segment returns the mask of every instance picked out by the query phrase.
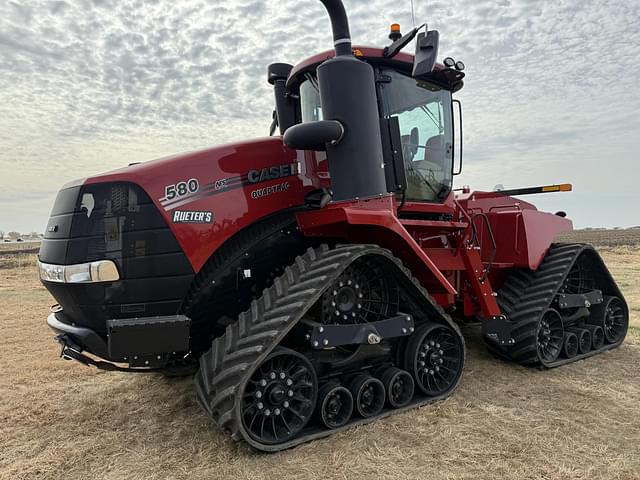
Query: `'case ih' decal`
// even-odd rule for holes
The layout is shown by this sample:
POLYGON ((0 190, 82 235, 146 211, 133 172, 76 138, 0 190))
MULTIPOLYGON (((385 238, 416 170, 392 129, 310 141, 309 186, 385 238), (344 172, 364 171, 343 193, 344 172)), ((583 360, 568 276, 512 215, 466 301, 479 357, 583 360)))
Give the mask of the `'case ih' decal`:
MULTIPOLYGON (((169 185, 165 187, 165 197, 158 199, 166 211, 172 210, 179 207, 205 197, 225 192, 247 186, 252 186, 257 184, 274 180, 298 175, 300 170, 298 163, 278 165, 261 169, 250 170, 244 175, 219 179, 207 184, 200 188, 195 178, 189 181, 195 180, 197 188, 193 191, 189 191, 189 185, 187 181, 187 191, 183 196, 179 193, 185 189, 178 191, 178 186, 186 182, 181 182, 175 185, 169 185), (166 194, 175 190, 175 195, 166 194)), ((256 199, 278 192, 287 190, 291 187, 288 181, 283 183, 266 188, 251 191, 251 198, 256 199)))

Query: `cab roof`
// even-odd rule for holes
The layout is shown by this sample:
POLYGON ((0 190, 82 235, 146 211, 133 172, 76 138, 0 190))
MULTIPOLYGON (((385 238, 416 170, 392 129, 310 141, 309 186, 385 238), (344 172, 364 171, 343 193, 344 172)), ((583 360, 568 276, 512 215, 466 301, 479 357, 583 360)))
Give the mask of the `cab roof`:
MULTIPOLYGON (((352 50, 355 56, 369 63, 374 64, 387 66, 407 73, 411 73, 414 61, 414 55, 402 52, 400 52, 391 58, 384 57, 384 48, 365 46, 353 46, 352 50)), ((315 55, 306 59, 294 66, 289 74, 287 81, 287 88, 296 87, 300 82, 304 73, 315 70, 319 64, 335 56, 335 50, 331 49, 315 55)), ((445 77, 449 86, 452 91, 456 91, 462 88, 462 83, 463 73, 450 69, 445 68, 442 64, 436 63, 434 67, 433 75, 435 83, 443 83, 442 81, 445 77), (446 76, 442 74, 446 72, 446 76)))

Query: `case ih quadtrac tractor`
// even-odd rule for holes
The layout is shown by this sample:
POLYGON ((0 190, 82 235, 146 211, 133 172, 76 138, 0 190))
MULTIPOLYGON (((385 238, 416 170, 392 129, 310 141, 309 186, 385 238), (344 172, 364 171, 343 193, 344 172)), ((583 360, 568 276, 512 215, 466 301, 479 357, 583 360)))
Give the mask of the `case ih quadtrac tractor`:
POLYGON ((276 96, 272 136, 144 163, 65 185, 56 198, 39 255, 40 276, 58 303, 47 320, 62 346, 62 356, 107 370, 183 372, 194 371, 197 400, 209 417, 237 440, 243 440, 259 450, 274 451, 447 397, 459 384, 465 361, 465 343, 457 324, 479 320, 488 350, 505 359, 529 366, 555 367, 617 347, 625 339, 629 307, 598 254, 587 245, 551 243, 556 234, 573 228, 563 212, 545 213, 512 195, 568 190, 569 184, 491 192, 453 190, 452 179, 460 170, 459 105, 451 96, 463 86, 463 64, 448 58, 437 64, 438 32, 421 26, 402 36, 397 25, 392 26, 389 45, 383 48, 352 47, 347 19, 341 0, 322 0, 331 18, 335 49, 314 56, 293 67, 279 62, 268 67, 268 79, 276 96), (415 38, 415 56, 400 52, 415 38))

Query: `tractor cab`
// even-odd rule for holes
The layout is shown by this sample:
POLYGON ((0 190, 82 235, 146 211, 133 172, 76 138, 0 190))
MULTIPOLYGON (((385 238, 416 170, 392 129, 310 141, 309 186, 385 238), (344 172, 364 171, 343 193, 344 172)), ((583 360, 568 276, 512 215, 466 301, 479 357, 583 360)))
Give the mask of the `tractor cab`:
MULTIPOLYGON (((402 52, 388 53, 392 46, 384 48, 354 47, 352 51, 355 58, 371 65, 374 72, 376 97, 383 141, 383 149, 387 191, 400 194, 404 202, 442 202, 452 190, 455 151, 454 144, 454 102, 451 94, 463 87, 463 65, 448 58, 444 65, 435 63, 426 71, 415 75, 416 57, 402 52)), ((279 101, 276 90, 276 111, 274 116, 283 134, 288 127, 299 124, 322 122, 327 119, 324 113, 316 69, 320 64, 334 56, 334 51, 328 51, 307 59, 295 67, 273 64, 288 71, 284 85, 287 102, 279 101)), ((269 66, 269 79, 273 83, 273 66, 269 66)), ((402 41, 398 31, 393 38, 402 41)))
MULTIPOLYGON (((451 190, 453 173, 453 120, 451 92, 443 87, 421 80, 417 80, 401 70, 383 66, 379 66, 377 71, 380 118, 396 118, 398 122, 406 180, 406 199, 410 201, 442 201, 451 190)), ((305 72, 298 88, 302 123, 324 120, 316 76, 310 72, 305 72)))

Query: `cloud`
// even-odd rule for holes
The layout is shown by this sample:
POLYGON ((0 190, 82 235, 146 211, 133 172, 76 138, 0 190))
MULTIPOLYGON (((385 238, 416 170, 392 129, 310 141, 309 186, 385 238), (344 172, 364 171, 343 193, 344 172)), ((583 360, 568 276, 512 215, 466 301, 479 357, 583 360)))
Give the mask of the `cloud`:
MULTIPOLYGON (((275 61, 294 63, 331 46, 330 25, 324 9, 318 0, 241 1, 187 0, 182 2, 129 0, 24 1, 0 3, 0 182, 3 189, 0 227, 29 230, 43 228, 54 192, 68 180, 137 161, 266 134, 271 118, 272 93, 266 81, 266 65, 275 61), (35 192, 26 207, 20 200, 35 192)), ((450 55, 467 63, 466 87, 457 95, 464 101, 466 170, 458 182, 489 189, 498 182, 512 187, 540 182, 573 181, 577 189, 602 195, 612 214, 593 216, 591 208, 573 204, 578 225, 640 224, 640 213, 622 208, 613 199, 619 192, 636 192, 636 158, 640 145, 640 97, 638 56, 640 4, 623 0, 553 1, 503 0, 490 3, 459 0, 414 2, 416 22, 426 21, 441 32, 441 56, 450 55)), ((379 45, 386 43, 388 23, 399 21, 406 30, 411 24, 410 2, 345 0, 355 43, 379 45)), ((558 196, 558 210, 564 200, 558 196)))

